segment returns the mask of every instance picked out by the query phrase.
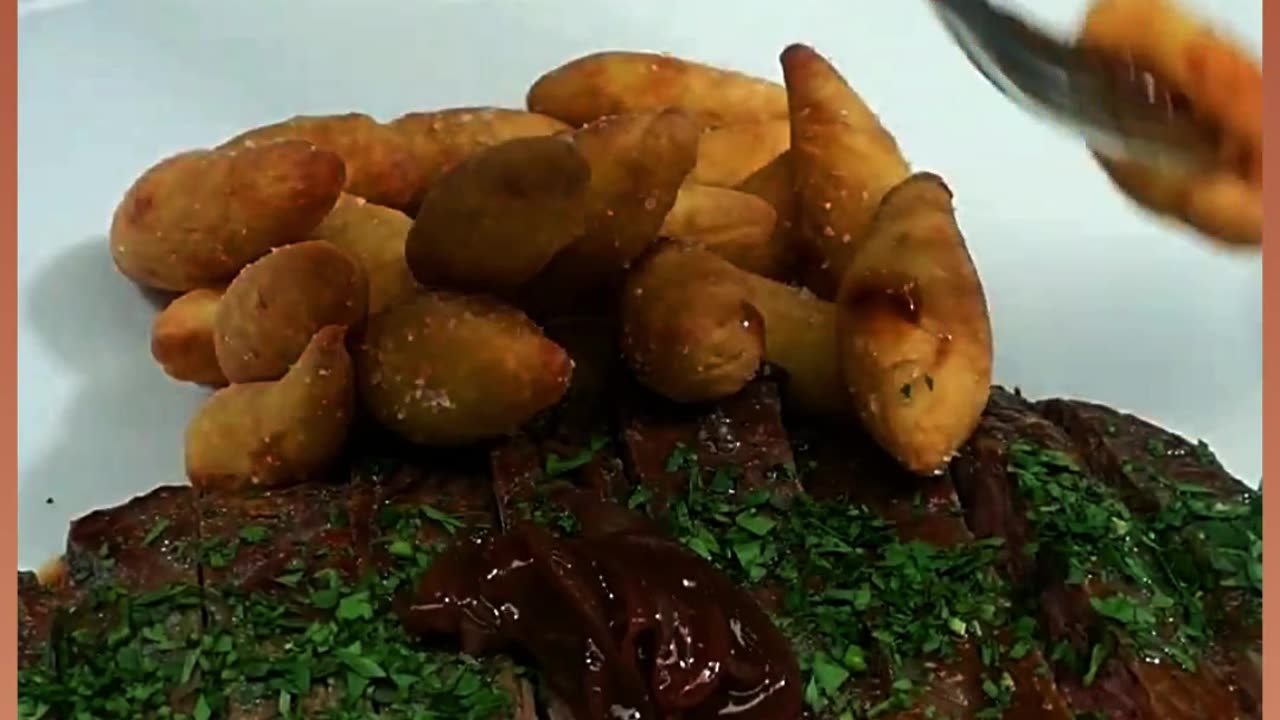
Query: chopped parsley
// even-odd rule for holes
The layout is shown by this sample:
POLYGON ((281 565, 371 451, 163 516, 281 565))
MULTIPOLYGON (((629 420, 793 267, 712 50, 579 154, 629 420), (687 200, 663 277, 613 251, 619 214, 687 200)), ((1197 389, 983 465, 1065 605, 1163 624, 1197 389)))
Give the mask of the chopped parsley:
POLYGON ((608 438, 602 435, 592 436, 587 446, 574 455, 563 458, 554 453, 550 453, 546 456, 544 470, 545 475, 548 479, 560 477, 589 464, 596 456, 602 450, 608 445, 608 438))
MULTIPOLYGON (((235 711, 282 718, 494 720, 510 710, 512 698, 496 679, 503 663, 432 650, 407 634, 392 609, 390 600, 428 569, 442 545, 467 529, 463 518, 433 506, 385 507, 376 518, 372 540, 380 572, 353 579, 334 569, 314 571, 303 556, 253 588, 174 586, 143 594, 128 594, 108 584, 94 587, 87 600, 55 625, 51 657, 19 672, 21 718, 161 718, 215 720, 235 711)), ((981 659, 983 707, 973 709, 977 720, 997 720, 1012 706, 1016 685, 1007 668, 1042 645, 1034 608, 1013 607, 1016 591, 992 570, 1005 550, 998 540, 973 541, 949 548, 901 538, 895 526, 863 506, 743 488, 733 467, 704 468, 692 449, 680 444, 668 457, 664 470, 687 475, 686 492, 659 502, 650 488, 637 486, 625 504, 664 523, 670 535, 762 598, 794 649, 803 676, 805 703, 821 716, 852 720, 917 709, 925 718, 943 716, 926 702, 932 673, 972 651, 981 659)), ((1035 534, 1027 549, 1061 570, 1068 583, 1104 580, 1109 592, 1092 595, 1090 603, 1102 629, 1083 646, 1053 645, 1050 659, 1076 668, 1085 685, 1093 684, 1108 658, 1124 646, 1192 669, 1207 643, 1214 611, 1227 608, 1261 618, 1261 495, 1228 502, 1197 486, 1168 484, 1158 511, 1133 514, 1113 491, 1092 479, 1065 455, 1017 442, 1008 449, 1008 464, 1035 534), (1246 606, 1214 603, 1223 592, 1248 599, 1246 606)), ((580 531, 576 518, 554 501, 554 486, 595 458, 607 443, 599 437, 574 456, 545 458, 546 484, 515 508, 526 517, 570 536, 580 531)), ((243 548, 274 542, 270 528, 247 524, 228 538, 192 542, 206 571, 229 567, 243 548)), ((169 523, 160 519, 141 540, 147 546, 163 538, 169 523)), ((350 519, 334 510, 329 526, 345 527, 350 519)), ((111 567, 106 547, 99 562, 111 567)), ((794 466, 779 470, 794 479, 794 466)))
POLYGON ((1199 439, 1196 443, 1192 451, 1196 460, 1203 466, 1210 468, 1216 468, 1220 467, 1220 463, 1216 456, 1205 441, 1199 439))
POLYGON ((513 509, 518 516, 527 521, 552 530, 561 535, 569 537, 579 534, 581 527, 579 520, 572 512, 554 499, 554 490, 558 487, 563 487, 564 483, 551 483, 535 487, 531 496, 515 503, 513 509))
MULTIPOLYGON (((1139 515, 1130 511, 1113 490, 1089 476, 1067 456, 1022 442, 1010 445, 1008 470, 1015 481, 1036 537, 1026 550, 1060 566, 1067 583, 1080 585, 1091 579, 1103 582, 1106 594, 1091 592, 1090 605, 1109 633, 1088 648, 1058 648, 1056 658, 1073 663, 1088 684, 1104 660, 1120 643, 1133 648, 1146 657, 1171 660, 1192 671, 1210 639, 1209 627, 1214 598, 1225 589, 1243 592, 1254 607, 1246 612, 1261 613, 1261 496, 1245 501, 1224 503, 1199 486, 1174 486, 1165 505, 1154 513, 1139 515)), ((1164 448, 1148 447, 1154 453, 1164 448)))
MULTIPOLYGON (((128 593, 109 583, 94 587, 88 598, 54 624, 51 657, 19 672, 19 716, 25 719, 122 720, 140 718, 215 720, 233 714, 292 719, 354 720, 375 717, 390 720, 494 720, 509 715, 512 697, 496 679, 502 662, 429 649, 406 632, 390 604, 397 590, 427 568, 445 540, 461 529, 461 519, 431 506, 388 508, 379 519, 377 543, 388 550, 385 571, 348 579, 332 568, 307 570, 305 551, 275 578, 250 588, 176 585, 145 594, 128 593), (439 536, 440 543, 424 544, 423 538, 439 536)), ((245 526, 230 541, 204 542, 202 558, 229 564, 242 546, 265 542, 271 534, 260 526, 245 526)))
POLYGON ((270 537, 270 532, 266 527, 256 526, 247 526, 241 529, 239 533, 240 539, 246 543, 251 544, 259 544, 264 542, 270 537))
POLYGON ((160 538, 170 525, 171 521, 166 518, 161 518, 151 527, 142 539, 143 546, 150 546, 160 538))
MULTIPOLYGON (((732 468, 702 469, 694 452, 678 445, 665 469, 688 472, 688 492, 668 503, 662 515, 672 535, 743 585, 781 596, 772 618, 792 643, 805 680, 805 699, 810 708, 831 717, 872 717, 917 706, 928 683, 918 662, 931 657, 944 662, 954 658, 959 643, 994 636, 994 629, 1008 623, 1008 592, 990 570, 1001 543, 987 540, 955 548, 941 548, 923 542, 902 542, 893 526, 864 507, 816 500, 803 494, 783 499, 765 490, 750 492, 738 488, 738 472, 732 468), (872 689, 882 668, 887 675, 886 692, 877 697, 872 689)), ((997 718, 1011 701, 1010 681, 998 667, 999 643, 989 643, 993 669, 988 704, 997 718)), ((656 513, 652 492, 641 486, 634 491, 627 505, 656 513)))

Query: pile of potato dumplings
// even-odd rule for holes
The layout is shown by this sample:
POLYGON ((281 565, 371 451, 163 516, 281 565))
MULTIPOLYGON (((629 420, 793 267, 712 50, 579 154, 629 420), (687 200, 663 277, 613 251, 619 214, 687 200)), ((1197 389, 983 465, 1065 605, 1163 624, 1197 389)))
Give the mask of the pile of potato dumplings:
POLYGON ((179 294, 154 320, 151 353, 173 379, 219 387, 190 421, 185 438, 186 472, 196 487, 233 492, 303 482, 325 473, 340 454, 358 408, 402 438, 421 445, 461 445, 508 435, 562 399, 574 378, 575 358, 541 329, 569 315, 606 315, 622 358, 643 384, 676 402, 708 402, 736 393, 768 363, 782 370, 790 407, 858 423, 906 467, 922 475, 939 471, 971 433, 987 398, 991 377, 991 333, 982 287, 954 218, 950 190, 936 174, 912 172, 890 133, 830 63, 809 47, 794 44, 781 54, 785 85, 651 52, 605 52, 578 58, 540 77, 528 92, 527 109, 466 108, 409 114, 385 124, 361 114, 299 117, 246 132, 216 147, 163 159, 137 179, 114 213, 110 251, 121 273, 143 286, 179 294))

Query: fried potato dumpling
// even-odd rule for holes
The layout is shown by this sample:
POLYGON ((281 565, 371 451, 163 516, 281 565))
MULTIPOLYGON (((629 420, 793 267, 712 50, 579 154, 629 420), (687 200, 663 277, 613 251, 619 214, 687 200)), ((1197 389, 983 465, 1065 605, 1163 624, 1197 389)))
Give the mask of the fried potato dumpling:
POLYGON ((699 402, 716 400, 736 393, 755 376, 764 360, 777 365, 787 372, 786 391, 794 409, 825 414, 849 413, 848 396, 837 365, 834 305, 801 288, 796 288, 743 271, 704 248, 666 240, 632 269, 623 295, 621 343, 624 357, 641 382, 660 394, 678 402, 699 402))
POLYGON ((460 290, 508 294, 530 282, 558 253, 582 235, 586 226, 588 187, 593 172, 570 138, 544 136, 515 139, 478 152, 446 173, 429 189, 410 231, 405 248, 408 267, 422 285, 460 290))
POLYGON ((853 406, 872 437, 909 470, 924 476, 941 470, 972 433, 987 402, 992 376, 992 334, 983 288, 954 217, 951 192, 939 176, 918 172, 885 195, 869 235, 843 282, 836 305, 839 352, 844 379, 852 394, 853 406))
POLYGON ((865 239, 872 218, 885 192, 906 178, 910 171, 892 135, 881 125, 878 118, 827 60, 805 45, 792 45, 783 52, 781 59, 790 105, 791 137, 790 153, 797 195, 795 238, 809 266, 805 281, 820 297, 833 298, 840 281, 865 239))
POLYGON ((214 317, 224 289, 202 288, 190 291, 175 299, 158 314, 153 321, 150 347, 153 356, 169 376, 177 380, 215 387, 226 386, 227 380, 218 363, 214 346, 214 317))
POLYGON ((696 164, 688 179, 694 183, 730 188, 736 187, 787 150, 790 144, 790 122, 786 117, 726 126, 708 130, 701 135, 696 164))
POLYGON ((280 380, 233 385, 215 392, 191 419, 185 433, 185 463, 188 480, 200 491, 235 492, 249 489, 279 487, 314 479, 325 473, 343 450, 355 404, 352 362, 344 345, 344 327, 330 326, 318 331, 296 362, 280 380))
POLYGON ((1180 222, 1225 245, 1260 247, 1262 236, 1262 73, 1259 60, 1229 39, 1198 22, 1169 0, 1099 0, 1089 11, 1078 43, 1113 61, 1119 78, 1131 78, 1132 92, 1152 95, 1178 113, 1187 113, 1221 140, 1217 165, 1210 170, 1182 171, 1095 156, 1117 187, 1143 207, 1180 222))
POLYGON ((687 183, 680 190, 674 205, 666 217, 660 230, 661 236, 702 246, 744 270, 767 277, 780 277, 786 265, 788 248, 775 240, 776 213, 771 205, 757 196, 725 188, 687 183))
POLYGON ((250 130, 227 141, 222 147, 242 147, 280 139, 300 139, 335 153, 343 159, 346 167, 345 191, 379 205, 400 209, 409 207, 423 182, 422 175, 406 141, 397 131, 360 112, 330 115, 296 116, 286 120, 250 130))
POLYGON ((408 209, 409 215, 415 215, 423 195, 440 176, 466 158, 481 150, 513 139, 551 135, 570 130, 569 126, 555 118, 522 110, 490 107, 465 107, 426 112, 412 112, 395 119, 388 125, 406 141, 417 168, 417 175, 420 183, 408 209))
POLYGON ((663 221, 674 204, 680 187, 696 161, 699 128, 680 111, 666 110, 657 112, 604 118, 574 133, 573 142, 590 166, 590 180, 587 192, 584 235, 555 256, 533 286, 536 295, 573 297, 575 293, 607 286, 619 279, 627 266, 656 240, 663 221))
POLYGON ((300 240, 322 220, 336 202, 346 177, 342 158, 302 140, 284 140, 231 149, 189 151, 164 159, 137 178, 114 213, 109 237, 111 256, 121 272, 138 284, 161 290, 179 292, 228 283, 243 267, 276 247, 300 240))
POLYGON ((438 446, 459 445, 512 433, 536 414, 559 401, 569 386, 573 363, 564 350, 546 338, 537 326, 519 310, 486 296, 427 291, 371 319, 357 354, 357 378, 360 400, 375 420, 413 443, 438 446))
POLYGON ((327 242, 344 251, 362 266, 368 285, 368 315, 376 314, 391 305, 414 295, 420 287, 409 270, 405 257, 405 247, 412 220, 400 211, 369 202, 358 196, 344 194, 330 213, 309 235, 307 239, 327 242))
POLYGON ((218 305, 214 320, 216 352, 219 364, 228 380, 237 383, 278 379, 286 372, 321 328, 332 325, 351 327, 364 321, 369 290, 361 265, 345 252, 327 242, 305 241, 278 249, 245 268, 230 284, 218 305))
POLYGON ((774 209, 776 218, 772 242, 775 247, 787 249, 787 258, 784 274, 792 273, 798 264, 796 248, 797 243, 794 239, 797 198, 791 151, 788 150, 754 173, 737 186, 736 190, 753 195, 766 201, 774 209))
POLYGON ((678 108, 685 111, 702 125, 713 127, 788 116, 786 91, 778 84, 748 75, 662 54, 643 52, 606 51, 577 58, 541 76, 528 91, 527 106, 530 111, 546 114, 578 127, 607 116, 678 108))
POLYGON ((724 270, 716 256, 693 245, 664 244, 633 268, 622 296, 622 353, 640 382, 656 392, 676 402, 693 403, 717 400, 737 392, 756 374, 764 357, 764 330, 762 317, 731 273, 724 270))

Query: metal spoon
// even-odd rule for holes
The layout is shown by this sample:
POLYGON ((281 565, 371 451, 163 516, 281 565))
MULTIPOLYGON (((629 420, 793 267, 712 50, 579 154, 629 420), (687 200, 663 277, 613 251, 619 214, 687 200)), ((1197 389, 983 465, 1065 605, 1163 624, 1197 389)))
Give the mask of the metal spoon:
POLYGON ((1053 120, 1080 135, 1093 150, 1105 156, 1180 171, 1193 171, 1214 165, 1219 158, 1220 136, 1188 111, 1185 96, 1164 87, 1151 72, 1136 65, 1131 57, 1106 55, 1081 48, 983 0, 929 0, 934 10, 974 66, 1002 93, 1022 107, 1053 120))

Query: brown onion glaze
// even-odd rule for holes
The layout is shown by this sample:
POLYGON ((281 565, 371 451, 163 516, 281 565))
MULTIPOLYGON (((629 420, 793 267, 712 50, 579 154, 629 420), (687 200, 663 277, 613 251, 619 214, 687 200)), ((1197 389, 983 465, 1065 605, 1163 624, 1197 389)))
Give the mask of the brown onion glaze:
POLYGON ((595 504, 576 501, 574 508, 585 528, 609 528, 577 538, 558 537, 535 525, 519 524, 503 535, 461 543, 442 555, 424 575, 403 615, 409 630, 424 634, 457 636, 468 653, 515 647, 531 656, 551 688, 579 720, 648 720, 675 716, 693 719, 726 717, 744 720, 796 720, 802 716, 802 692, 797 665, 788 643, 753 599, 713 566, 676 543, 644 531, 644 523, 619 523, 616 517, 594 523, 595 504))

